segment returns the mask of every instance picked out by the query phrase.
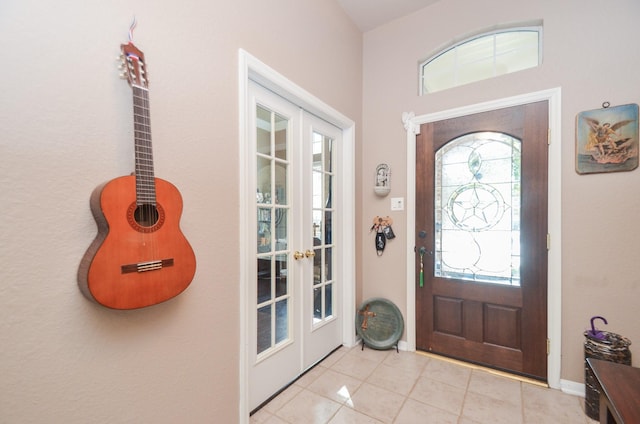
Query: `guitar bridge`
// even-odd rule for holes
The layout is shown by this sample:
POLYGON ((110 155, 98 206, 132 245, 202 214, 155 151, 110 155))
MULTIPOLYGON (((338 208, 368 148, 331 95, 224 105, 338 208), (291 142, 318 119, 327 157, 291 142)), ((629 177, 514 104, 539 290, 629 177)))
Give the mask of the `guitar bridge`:
POLYGON ((142 262, 134 264, 121 265, 121 271, 123 274, 130 273, 138 273, 150 271, 159 270, 165 267, 174 266, 174 258, 166 259, 152 261, 142 262))

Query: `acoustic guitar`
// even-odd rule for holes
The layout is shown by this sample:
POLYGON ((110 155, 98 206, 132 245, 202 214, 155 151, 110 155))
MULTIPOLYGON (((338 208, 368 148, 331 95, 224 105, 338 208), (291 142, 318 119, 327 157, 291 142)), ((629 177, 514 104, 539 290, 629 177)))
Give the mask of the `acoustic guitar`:
POLYGON ((148 75, 143 53, 133 43, 121 44, 123 77, 127 79, 133 93, 133 106, 135 153, 135 174, 119 177, 97 187, 91 195, 90 206, 99 232, 82 259, 78 273, 78 284, 83 294, 89 299, 109 308, 118 309, 136 309, 160 303, 175 297, 188 287, 195 274, 196 262, 193 250, 180 229, 179 222, 182 211, 182 198, 176 187, 170 183, 154 176, 149 107, 148 75))

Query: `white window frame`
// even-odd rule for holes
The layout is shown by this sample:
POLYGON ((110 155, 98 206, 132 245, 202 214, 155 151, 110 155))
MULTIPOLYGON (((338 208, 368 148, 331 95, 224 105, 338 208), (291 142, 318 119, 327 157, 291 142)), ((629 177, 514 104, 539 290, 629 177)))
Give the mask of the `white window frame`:
MULTIPOLYGON (((541 25, 534 25, 513 27, 496 29, 476 34, 470 37, 465 38, 459 41, 455 41, 446 47, 438 51, 419 63, 419 93, 421 96, 429 93, 441 91, 467 84, 484 80, 489 78, 484 77, 468 82, 459 83, 455 82, 450 86, 433 91, 429 91, 425 90, 425 83, 424 69, 432 62, 443 55, 453 51, 468 43, 482 38, 493 37, 497 35, 506 33, 529 32, 537 32, 538 36, 538 51, 537 66, 542 65, 543 55, 543 26, 541 25)), ((453 70, 454 74, 459 69, 455 63, 453 70)), ((495 64, 496 53, 494 45, 493 57, 495 64)), ((504 74, 495 75, 494 72, 493 78, 504 74)), ((520 72, 518 71, 507 72, 507 73, 520 72)))

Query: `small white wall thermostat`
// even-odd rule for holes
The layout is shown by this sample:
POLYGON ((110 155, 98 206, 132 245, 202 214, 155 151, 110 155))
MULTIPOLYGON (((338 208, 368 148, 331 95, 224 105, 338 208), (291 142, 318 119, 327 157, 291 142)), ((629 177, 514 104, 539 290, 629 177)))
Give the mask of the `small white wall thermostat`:
POLYGON ((399 211, 404 210, 404 198, 400 197, 398 198, 391 198, 391 210, 394 211, 399 211))

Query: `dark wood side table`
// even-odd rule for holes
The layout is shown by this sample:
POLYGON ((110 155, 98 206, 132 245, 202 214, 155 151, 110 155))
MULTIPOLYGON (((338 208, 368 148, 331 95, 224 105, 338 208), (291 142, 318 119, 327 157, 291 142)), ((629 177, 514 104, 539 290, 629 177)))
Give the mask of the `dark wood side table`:
POLYGON ((640 423, 640 368, 636 368, 631 366, 592 358, 588 358, 587 362, 593 372, 599 386, 600 400, 599 409, 600 419, 600 423, 633 424, 640 423))

